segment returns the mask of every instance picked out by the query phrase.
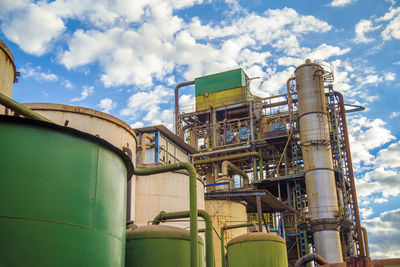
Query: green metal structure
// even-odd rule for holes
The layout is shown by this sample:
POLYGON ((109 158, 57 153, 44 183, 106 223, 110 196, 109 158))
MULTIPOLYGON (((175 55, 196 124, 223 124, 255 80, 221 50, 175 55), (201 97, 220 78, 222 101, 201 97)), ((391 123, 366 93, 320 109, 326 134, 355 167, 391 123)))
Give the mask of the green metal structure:
POLYGON ((0 190, 0 266, 124 266, 126 185, 133 172, 133 165, 127 156, 120 150, 100 138, 69 128, 60 126, 46 122, 7 116, 0 116, 0 167, 1 171, 0 190))
MULTIPOLYGON (((142 226, 127 230, 126 239, 126 267, 134 267, 138 266, 143 267, 153 267, 157 266, 170 267, 187 267, 191 266, 190 247, 191 240, 189 231, 177 227, 162 225, 153 225, 149 226, 142 226)), ((197 266, 204 266, 203 242, 199 236, 197 249, 200 256, 197 260, 197 266)))
POLYGON ((241 235, 230 240, 227 246, 227 259, 228 267, 245 267, 264 266, 287 267, 288 265, 285 240, 275 234, 265 233, 252 233, 241 235))
POLYGON ((203 95, 207 93, 211 93, 230 89, 240 87, 247 86, 247 82, 248 78, 242 68, 236 69, 219 73, 205 76, 201 77, 195 79, 195 96, 203 95))

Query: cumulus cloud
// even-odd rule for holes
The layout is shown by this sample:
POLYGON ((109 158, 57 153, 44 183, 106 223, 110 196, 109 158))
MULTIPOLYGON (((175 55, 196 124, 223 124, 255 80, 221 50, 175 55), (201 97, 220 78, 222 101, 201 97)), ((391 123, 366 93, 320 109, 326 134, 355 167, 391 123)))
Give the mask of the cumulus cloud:
POLYGON ((395 111, 391 113, 390 116, 391 119, 395 118, 400 116, 400 112, 397 112, 395 111))
POLYGON ((360 164, 367 165, 372 165, 374 157, 371 150, 382 147, 381 146, 396 138, 391 134, 390 130, 385 127, 386 123, 382 119, 377 119, 371 120, 366 117, 362 116, 357 116, 348 120, 348 125, 350 138, 353 163, 356 169, 360 168, 360 164))
POLYGON ((98 105, 97 105, 103 112, 108 113, 117 106, 117 103, 115 102, 110 98, 103 98, 105 99, 101 99, 98 105))
POLYGON ((330 5, 333 7, 342 7, 347 5, 355 1, 356 0, 333 0, 330 5))
POLYGON ((83 86, 80 96, 81 97, 76 97, 71 99, 72 102, 77 102, 81 101, 85 99, 91 95, 92 95, 94 91, 94 87, 92 86, 83 86))
POLYGON ((368 33, 374 31, 380 28, 381 26, 379 25, 374 27, 373 24, 373 22, 369 20, 361 20, 355 27, 356 38, 355 36, 354 41, 354 42, 359 43, 367 43, 371 42, 375 40, 374 38, 370 38, 365 35, 368 33))
POLYGON ((59 77, 55 74, 49 71, 45 72, 43 72, 40 66, 33 67, 29 64, 19 69, 21 73, 23 78, 32 78, 39 82, 55 82, 59 80, 59 77))
POLYGON ((363 224, 364 224, 368 232, 368 236, 371 254, 371 258, 393 258, 400 257, 400 239, 398 238, 400 235, 400 209, 396 209, 382 213, 379 217, 371 218, 373 219, 363 220, 363 224))

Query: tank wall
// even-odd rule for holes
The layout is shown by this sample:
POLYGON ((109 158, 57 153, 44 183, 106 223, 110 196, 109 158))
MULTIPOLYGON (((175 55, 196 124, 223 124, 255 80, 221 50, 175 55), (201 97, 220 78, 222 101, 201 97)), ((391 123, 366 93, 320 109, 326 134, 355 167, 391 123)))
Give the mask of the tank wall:
MULTIPOLYGON (((125 123, 107 114, 94 110, 73 106, 48 103, 28 103, 23 104, 54 122, 60 125, 65 125, 66 121, 68 121, 68 127, 80 130, 104 139, 121 150, 125 147, 129 148, 132 153, 132 161, 136 166, 136 148, 137 144, 136 137, 133 130, 125 123)), ((130 217, 132 220, 135 216, 135 194, 136 178, 134 175, 128 185, 131 191, 131 210, 130 217)))
MULTIPOLYGON (((211 216, 214 229, 218 232, 218 236, 214 231, 213 234, 214 249, 215 261, 215 266, 221 266, 221 249, 219 245, 220 241, 219 235, 221 227, 228 225, 243 223, 247 222, 247 218, 246 209, 245 205, 240 203, 226 200, 206 200, 205 204, 206 210, 211 216)), ((232 229, 225 231, 225 241, 226 243, 233 238, 240 235, 247 233, 247 228, 238 228, 236 229, 232 229)))
MULTIPOLYGON (((189 177, 186 171, 178 171, 146 176, 136 176, 136 205, 135 224, 140 226, 147 225, 151 221, 162 211, 168 212, 185 211, 189 210, 189 177)), ((205 209, 204 194, 204 184, 199 178, 197 181, 197 203, 198 209, 205 209)), ((188 219, 184 219, 184 222, 165 222, 164 225, 170 225, 182 228, 189 228, 189 223, 188 219)), ((205 224, 201 221, 199 221, 199 228, 203 228, 205 224)))
MULTIPOLYGON (((12 96, 12 89, 15 77, 15 73, 14 64, 11 52, 9 50, 5 44, 0 40, 0 74, 1 72, 0 79, 0 93, 1 93, 11 98, 12 96)), ((5 107, 1 105, 0 106, 0 114, 5 114, 5 107)))
POLYGON ((8 140, 0 143, 0 167, 2 171, 0 182, 0 255, 1 266, 124 266, 125 228, 125 207, 127 170, 123 160, 114 152, 94 142, 73 134, 42 127, 31 123, 11 125, 0 121, 0 140, 8 140))

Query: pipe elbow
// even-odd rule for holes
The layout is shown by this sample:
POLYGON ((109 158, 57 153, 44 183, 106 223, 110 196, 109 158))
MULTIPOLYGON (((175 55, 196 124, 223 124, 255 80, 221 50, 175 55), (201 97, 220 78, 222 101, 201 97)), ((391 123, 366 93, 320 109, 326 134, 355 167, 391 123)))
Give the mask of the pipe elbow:
POLYGON ((329 262, 321 256, 316 253, 310 253, 312 254, 308 254, 302 257, 297 260, 294 266, 297 267, 301 267, 308 263, 312 261, 314 261, 319 264, 321 265, 325 265, 330 263, 329 262))

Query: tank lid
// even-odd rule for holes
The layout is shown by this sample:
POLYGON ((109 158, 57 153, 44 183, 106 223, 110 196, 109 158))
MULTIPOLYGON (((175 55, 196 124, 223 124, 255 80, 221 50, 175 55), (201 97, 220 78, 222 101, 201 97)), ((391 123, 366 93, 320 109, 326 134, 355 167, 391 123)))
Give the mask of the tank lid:
POLYGON ((251 233, 240 235, 232 239, 228 242, 227 246, 229 246, 240 243, 256 241, 262 241, 277 242, 285 244, 285 240, 279 236, 275 234, 270 233, 266 233, 254 232, 256 233, 251 233))
MULTIPOLYGON (((126 232, 126 240, 153 239, 177 239, 190 241, 190 232, 184 229, 172 226, 164 225, 150 225, 148 226, 140 226, 133 229, 128 229, 126 232)), ((202 239, 198 235, 198 243, 204 244, 202 239)))
POLYGON ((304 67, 309 66, 314 66, 318 68, 323 69, 318 63, 313 62, 309 59, 306 59, 305 63, 301 65, 299 65, 295 70, 295 74, 297 70, 304 67))
MULTIPOLYGON (((5 43, 0 39, 0 48, 6 55, 9 59, 12 64, 14 71, 14 82, 18 81, 16 79, 17 73, 16 68, 14 63, 14 59, 12 54, 11 52, 5 43)), ((18 75, 19 77, 19 74, 18 75)))

